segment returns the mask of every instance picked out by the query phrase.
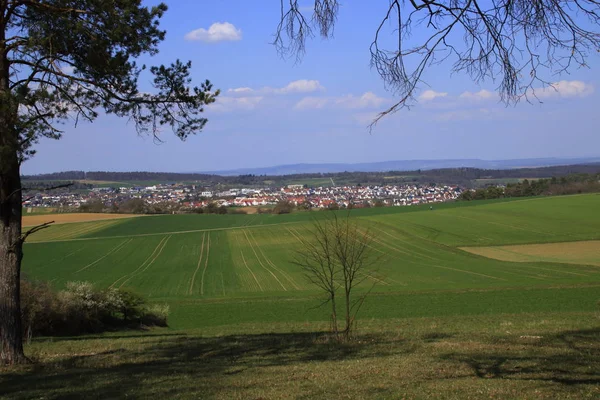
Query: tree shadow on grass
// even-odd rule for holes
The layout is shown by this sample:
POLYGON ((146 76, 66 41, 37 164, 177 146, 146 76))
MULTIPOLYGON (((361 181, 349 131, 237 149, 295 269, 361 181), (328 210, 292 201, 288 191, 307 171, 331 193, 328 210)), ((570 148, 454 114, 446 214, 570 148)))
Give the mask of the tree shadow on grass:
POLYGON ((186 334, 174 332, 164 333, 165 332, 158 333, 151 331, 147 331, 144 333, 134 333, 140 331, 128 331, 132 334, 116 334, 113 332, 109 332, 102 334, 91 334, 75 336, 47 336, 35 338, 35 342, 44 343, 53 343, 77 341, 102 340, 128 339, 139 338, 177 337, 186 336, 186 334))
POLYGON ((590 329, 588 330, 569 331, 551 336, 520 336, 508 342, 502 342, 503 351, 465 352, 457 352, 444 355, 442 359, 458 362, 466 365, 471 369, 474 376, 484 379, 533 380, 544 382, 553 382, 567 386, 580 385, 600 385, 600 329, 590 329))
MULTIPOLYGON (((201 398, 211 397, 222 389, 219 382, 228 376, 241 374, 251 368, 290 366, 302 363, 378 357, 387 355, 392 350, 395 354, 414 350, 396 339, 392 345, 387 337, 376 335, 362 335, 358 340, 348 343, 338 343, 322 333, 287 333, 282 334, 234 335, 219 337, 158 336, 151 343, 139 344, 133 341, 130 348, 111 349, 103 352, 83 354, 39 364, 17 371, 0 374, 0 397, 21 399, 30 398, 113 398, 117 397, 140 398, 155 396, 177 397, 182 395, 201 398)), ((120 345, 128 347, 126 342, 121 341, 120 345)))

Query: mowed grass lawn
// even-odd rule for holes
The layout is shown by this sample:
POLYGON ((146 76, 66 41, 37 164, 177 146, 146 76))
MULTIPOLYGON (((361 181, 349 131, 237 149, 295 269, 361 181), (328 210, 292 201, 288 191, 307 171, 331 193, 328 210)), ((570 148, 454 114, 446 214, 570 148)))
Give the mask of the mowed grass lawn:
POLYGON ((139 399, 154 395, 187 398, 269 398, 296 397, 425 398, 429 397, 580 398, 598 397, 600 266, 543 260, 502 261, 465 251, 459 247, 514 245, 600 240, 600 194, 501 201, 445 204, 434 206, 353 210, 351 216, 374 235, 373 251, 382 258, 379 266, 365 272, 359 293, 372 290, 359 314, 357 342, 340 348, 317 333, 327 328, 328 310, 319 306, 323 298, 291 261, 303 238, 309 237, 313 218, 327 214, 318 212, 283 215, 173 215, 60 225, 35 233, 25 247, 24 274, 31 278, 51 281, 57 289, 69 281, 91 281, 99 287, 129 288, 171 307, 169 329, 87 339, 37 340, 26 349, 46 367, 0 376, 0 385, 10 397, 113 397, 118 394, 139 399), (62 388, 61 382, 68 382, 73 388, 62 388), (123 375, 133 377, 129 384, 123 375))

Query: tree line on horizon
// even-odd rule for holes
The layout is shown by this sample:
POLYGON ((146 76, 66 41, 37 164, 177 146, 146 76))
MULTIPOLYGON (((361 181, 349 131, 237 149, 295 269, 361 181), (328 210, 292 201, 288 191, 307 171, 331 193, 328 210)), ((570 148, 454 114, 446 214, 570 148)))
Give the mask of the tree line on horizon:
POLYGON ((466 187, 474 187, 478 179, 505 179, 526 178, 533 179, 559 177, 575 174, 592 174, 600 172, 600 163, 589 164, 513 169, 498 169, 494 170, 473 168, 451 168, 409 171, 359 172, 318 173, 280 175, 259 175, 249 174, 234 176, 225 176, 209 174, 191 173, 143 172, 71 171, 33 175, 24 175, 22 178, 26 187, 28 182, 49 181, 79 181, 83 180, 96 181, 129 182, 169 182, 194 181, 201 185, 211 186, 219 184, 228 185, 261 186, 268 182, 272 185, 283 185, 294 181, 314 179, 332 179, 339 185, 374 185, 415 183, 422 184, 435 183, 454 184, 466 187))
POLYGON ((508 197, 523 197, 576 194, 587 193, 595 193, 600 192, 600 173, 594 174, 573 174, 561 177, 554 177, 546 179, 530 180, 526 179, 517 183, 510 183, 503 187, 492 185, 474 190, 469 190, 462 192, 458 199, 463 201, 492 199, 508 197))

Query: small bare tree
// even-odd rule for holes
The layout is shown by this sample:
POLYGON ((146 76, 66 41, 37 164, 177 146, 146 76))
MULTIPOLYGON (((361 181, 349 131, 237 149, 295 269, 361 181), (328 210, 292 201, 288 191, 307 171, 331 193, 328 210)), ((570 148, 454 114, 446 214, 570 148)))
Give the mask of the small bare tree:
MULTIPOLYGON (((398 96, 397 102, 379 114, 373 124, 386 115, 411 105, 427 67, 449 61, 451 72, 466 72, 475 82, 498 79, 498 93, 506 104, 515 103, 522 99, 535 98, 535 85, 551 86, 556 75, 587 66, 587 59, 600 50, 600 0, 498 0, 494 1, 472 0, 386 0, 381 2, 373 1, 373 7, 382 6, 381 18, 370 47, 371 66, 378 72, 387 88, 398 96)), ((281 14, 274 42, 281 54, 300 58, 304 52, 306 39, 312 37, 315 27, 323 38, 332 37, 340 6, 339 0, 315 0, 311 16, 298 0, 281 0, 281 14)))
POLYGON ((370 269, 374 267, 378 260, 372 253, 372 236, 368 230, 361 230, 355 221, 351 219, 349 214, 342 218, 332 211, 326 218, 315 220, 311 234, 307 239, 302 238, 302 248, 297 252, 294 263, 302 268, 308 280, 324 292, 327 297, 323 304, 329 303, 331 307, 331 315, 332 331, 338 339, 349 340, 354 326, 355 319, 364 301, 370 290, 355 298, 353 290, 370 276, 370 269), (338 326, 337 305, 337 294, 341 290, 344 304, 344 328, 340 331, 338 326))

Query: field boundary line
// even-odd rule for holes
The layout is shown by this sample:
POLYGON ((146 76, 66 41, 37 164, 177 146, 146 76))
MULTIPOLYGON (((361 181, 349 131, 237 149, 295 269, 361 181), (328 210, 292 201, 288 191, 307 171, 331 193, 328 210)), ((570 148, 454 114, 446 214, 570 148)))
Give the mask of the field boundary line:
POLYGON ((75 273, 78 273, 89 268, 103 260, 105 258, 116 252, 117 252, 127 244, 131 242, 134 239, 130 239, 124 241, 120 243, 112 249, 107 253, 95 261, 91 263, 76 271, 75 273))
POLYGON ((206 254, 204 266, 201 278, 201 289, 200 294, 203 295, 204 293, 204 279, 208 264, 209 259, 210 247, 210 231, 207 236, 207 241, 206 254))
POLYGON ((161 239, 161 240, 157 245, 152 252, 141 265, 132 272, 131 273, 127 273, 118 279, 114 282, 108 287, 110 288, 114 287, 117 283, 131 274, 135 273, 136 272, 144 266, 154 255, 158 249, 166 239, 166 236, 161 239))
POLYGON ((285 292, 287 290, 283 284, 278 278, 271 270, 264 266, 264 265, 260 259, 253 245, 248 236, 247 232, 244 229, 244 234, 251 248, 254 253, 257 260, 263 269, 264 269, 270 273, 281 286, 285 292))
POLYGON ((188 291, 188 295, 194 294, 193 293, 193 286, 195 279, 197 273, 200 267, 203 256, 204 250, 205 241, 206 233, 204 233, 202 237, 201 247, 200 251, 200 255, 198 261, 197 266, 195 270, 190 283, 190 287, 188 291))

